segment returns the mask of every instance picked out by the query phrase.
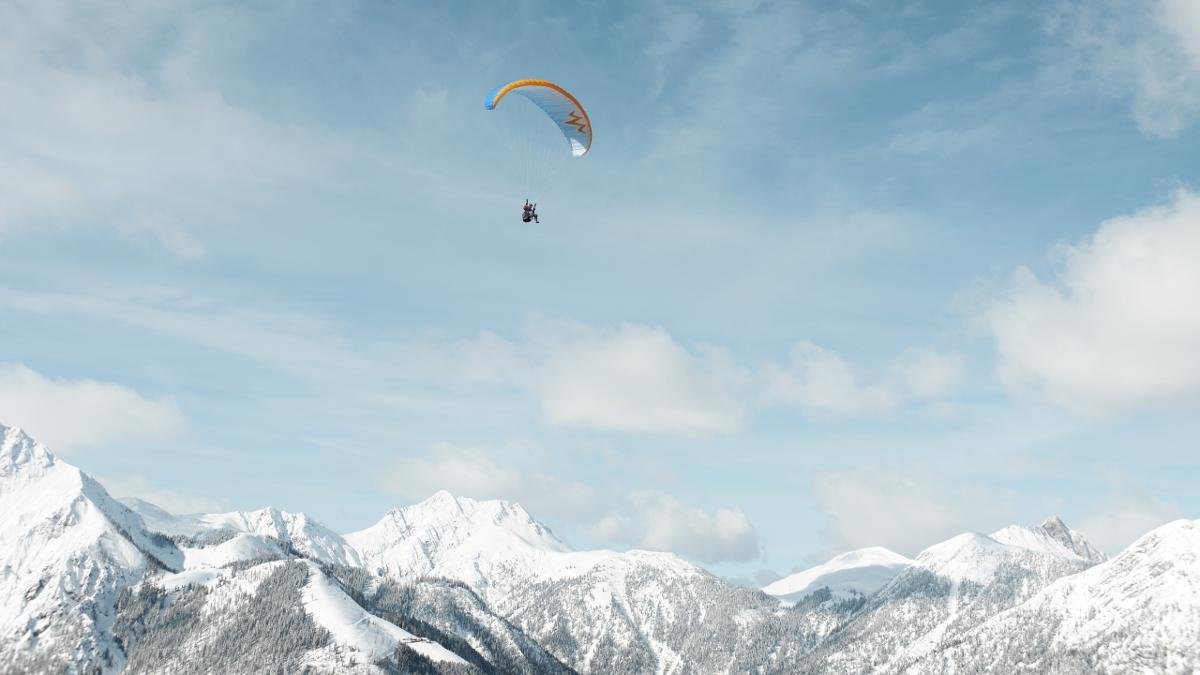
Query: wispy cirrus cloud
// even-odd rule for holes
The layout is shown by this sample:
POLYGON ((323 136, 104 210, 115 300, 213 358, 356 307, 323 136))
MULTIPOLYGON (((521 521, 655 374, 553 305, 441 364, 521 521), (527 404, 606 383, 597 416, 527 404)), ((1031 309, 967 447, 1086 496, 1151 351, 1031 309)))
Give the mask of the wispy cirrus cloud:
POLYGON ((1200 116, 1200 41, 1200 11, 1192 0, 1104 0, 1100 2, 1071 1, 1054 5, 1047 19, 1047 26, 1052 36, 1061 38, 1079 54, 1086 69, 1114 94, 1130 99, 1133 113, 1139 127, 1146 134, 1166 138, 1175 137, 1194 124, 1200 116))
POLYGON ((15 3, 0 6, 0 87, 7 103, 0 109, 5 158, 0 159, 0 233, 44 233, 50 230, 108 232, 137 243, 158 247, 183 261, 204 257, 215 230, 222 230, 229 216, 216 207, 248 199, 261 204, 262 191, 283 186, 335 180, 339 172, 330 168, 372 154, 349 138, 309 119, 278 120, 272 111, 230 94, 237 84, 227 62, 229 54, 252 44, 258 31, 270 30, 270 15, 288 11, 281 6, 252 10, 231 6, 180 6, 168 11, 151 3, 95 3, 84 9, 57 2, 15 3))

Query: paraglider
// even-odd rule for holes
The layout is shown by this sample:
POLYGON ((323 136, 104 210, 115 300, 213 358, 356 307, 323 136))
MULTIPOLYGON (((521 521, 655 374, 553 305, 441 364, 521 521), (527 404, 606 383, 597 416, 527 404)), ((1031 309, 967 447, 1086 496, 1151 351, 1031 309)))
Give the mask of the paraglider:
POLYGON ((531 220, 536 223, 540 223, 536 210, 536 204, 531 204, 527 198, 526 200, 523 209, 522 221, 526 223, 530 222, 531 220))
MULTIPOLYGON (((520 79, 498 86, 490 93, 485 101, 485 110, 493 110, 508 93, 520 94, 534 103, 556 124, 568 143, 572 157, 581 157, 589 153, 592 143, 592 128, 589 117, 580 102, 569 92, 553 82, 537 79, 520 79)), ((539 222, 535 204, 531 204, 527 198, 522 217, 523 222, 539 222)))

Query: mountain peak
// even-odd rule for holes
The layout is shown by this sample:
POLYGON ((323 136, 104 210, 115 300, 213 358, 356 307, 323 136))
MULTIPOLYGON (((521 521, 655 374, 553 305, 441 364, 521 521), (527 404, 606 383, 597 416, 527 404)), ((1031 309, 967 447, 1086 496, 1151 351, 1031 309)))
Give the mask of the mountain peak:
POLYGON ((425 500, 409 506, 395 508, 388 512, 381 524, 385 521, 395 523, 398 527, 407 528, 410 523, 419 523, 441 530, 443 535, 450 530, 458 531, 461 537, 485 529, 498 528, 515 535, 534 547, 552 550, 568 550, 567 546, 557 538, 549 527, 536 520, 526 509, 516 502, 498 499, 492 500, 479 500, 454 495, 446 490, 439 490, 425 500))
POLYGON ((346 539, 369 559, 374 559, 381 565, 423 573, 465 560, 467 568, 475 565, 473 561, 500 553, 520 557, 542 552, 565 552, 570 550, 549 528, 536 520, 518 503, 501 500, 477 500, 439 491, 425 500, 412 505, 392 509, 377 523, 361 531, 346 535, 346 539))
POLYGON ((762 589, 765 593, 778 597, 786 602, 794 602, 822 588, 828 588, 835 596, 843 597, 855 594, 869 595, 882 587, 904 569, 912 564, 911 560, 884 547, 875 546, 843 553, 824 563, 776 581, 762 589))
POLYGON ((54 464, 55 460, 54 456, 45 446, 31 438, 19 427, 8 427, 0 424, 0 477, 16 476, 17 472, 31 469, 40 472, 54 464))
POLYGON ((1044 532, 1069 550, 1085 560, 1097 563, 1107 560, 1107 556, 1093 547, 1081 534, 1071 529, 1057 516, 1050 516, 1038 527, 1044 532))
POLYGON ((1066 529, 1066 524, 1058 515, 1051 515, 1043 521, 1040 525, 1041 528, 1048 530, 1059 528, 1066 529))
POLYGON ((53 453, 45 446, 32 438, 17 426, 5 426, 0 423, 0 486, 8 485, 8 489, 12 489, 14 485, 45 476, 48 471, 52 471, 56 464, 53 453))

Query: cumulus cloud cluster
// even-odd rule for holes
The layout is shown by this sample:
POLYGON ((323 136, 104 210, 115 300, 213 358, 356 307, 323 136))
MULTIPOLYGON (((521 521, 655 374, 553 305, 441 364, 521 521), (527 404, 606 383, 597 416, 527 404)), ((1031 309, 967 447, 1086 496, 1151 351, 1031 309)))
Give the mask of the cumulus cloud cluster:
POLYGON ((734 431, 742 425, 746 408, 737 395, 738 372, 723 351, 705 345, 689 351, 662 329, 628 324, 611 330, 598 331, 571 341, 554 345, 540 365, 533 384, 549 423, 625 431, 704 435, 734 431))
POLYGON ((168 399, 147 399, 129 387, 118 384, 87 379, 67 379, 49 378, 21 364, 0 364, 0 413, 4 414, 3 424, 21 427, 54 449, 73 450, 117 442, 162 439, 178 433, 186 426, 186 419, 176 404, 168 399))
POLYGON ((609 327, 593 327, 565 321, 537 321, 528 326, 521 340, 508 340, 489 333, 458 346, 460 372, 469 378, 514 386, 536 396, 545 419, 552 425, 642 433, 669 434, 699 437, 735 431, 741 427, 747 415, 746 405, 740 397, 743 375, 725 351, 710 345, 684 346, 662 328, 632 324, 609 327))
POLYGON ((853 366, 839 355, 805 340, 794 346, 790 353, 790 363, 783 366, 771 365, 767 367, 769 395, 778 401, 797 404, 818 412, 855 416, 875 416, 892 414, 908 402, 932 399, 951 393, 960 380, 964 360, 961 355, 943 353, 930 349, 904 354, 889 367, 886 373, 872 381, 863 381, 855 374, 853 366))
POLYGON ((757 558, 759 554, 758 534, 746 515, 740 508, 719 508, 711 512, 686 504, 671 495, 651 490, 639 490, 628 494, 626 507, 605 516, 593 527, 593 534, 601 540, 630 543, 642 549, 680 552, 704 562, 743 561, 757 558))
POLYGON ((468 377, 515 386, 536 395, 546 420, 553 425, 631 432, 703 437, 740 431, 756 406, 791 406, 823 415, 874 417, 891 415, 906 405, 940 398, 952 392, 960 381, 964 360, 960 355, 928 349, 905 352, 875 377, 862 378, 857 367, 836 353, 805 340, 793 346, 787 362, 757 366, 737 362, 726 349, 708 344, 685 345, 661 327, 627 324, 616 327, 556 326, 534 326, 521 340, 506 340, 490 333, 460 345, 460 371, 468 377))
POLYGON ((1194 404, 1200 396, 1200 283, 1200 196, 1180 190, 1168 203, 1105 222, 1094 235, 1064 250, 1056 276, 1043 281, 1026 268, 1019 270, 1008 293, 988 310, 986 319, 995 338, 1004 380, 1016 390, 1029 389, 1079 414, 1103 415, 1151 404, 1194 404))

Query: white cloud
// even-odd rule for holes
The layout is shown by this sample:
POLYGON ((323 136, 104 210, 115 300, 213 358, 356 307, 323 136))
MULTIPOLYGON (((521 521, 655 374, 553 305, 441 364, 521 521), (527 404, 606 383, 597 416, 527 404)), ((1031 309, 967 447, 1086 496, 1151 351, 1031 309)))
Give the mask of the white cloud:
POLYGON ((920 399, 931 399, 944 396, 952 392, 957 386, 961 378, 965 360, 960 354, 946 354, 930 349, 925 349, 905 354, 894 367, 896 377, 902 388, 912 397, 920 399))
MULTIPOLYGON (((881 545, 911 556, 932 545, 963 532, 987 533, 1027 518, 1043 518, 1063 507, 1061 500, 1051 495, 1025 495, 991 484, 951 477, 933 467, 919 467, 901 470, 865 467, 819 474, 814 481, 815 495, 828 520, 822 535, 828 546, 824 556, 867 546, 881 545)), ((1125 473, 1117 472, 1107 477, 1111 489, 1094 491, 1099 496, 1080 519, 1070 524, 1101 550, 1112 556, 1155 527, 1184 516, 1179 507, 1148 492, 1125 473)))
POLYGON ((488 334, 460 347, 462 372, 470 377, 522 387, 535 393, 550 424, 621 431, 703 436, 738 431, 744 424, 753 403, 788 403, 826 414, 871 417, 887 416, 910 404, 926 402, 950 394, 960 381, 964 360, 961 356, 928 349, 906 351, 873 380, 863 381, 854 366, 837 354, 805 340, 793 346, 787 365, 767 363, 758 374, 735 362, 725 350, 708 345, 686 347, 661 328, 627 324, 616 328, 540 324, 528 331, 524 343, 516 344, 488 334))
POLYGON ((855 416, 885 416, 910 405, 930 405, 952 393, 962 375, 963 358, 929 349, 905 351, 873 379, 861 380, 854 366, 835 353, 804 341, 794 348, 789 365, 768 364, 759 370, 736 362, 726 349, 708 344, 683 344, 663 328, 632 324, 594 327, 567 320, 531 320, 518 337, 511 339, 486 331, 471 339, 457 339, 435 331, 387 341, 352 340, 338 323, 319 316, 241 304, 230 305, 168 287, 91 288, 88 293, 28 292, 0 289, 0 307, 20 312, 77 315, 118 322, 234 356, 322 387, 347 386, 347 393, 371 404, 450 408, 466 394, 492 396, 492 407, 512 402, 512 391, 530 394, 546 422, 555 426, 700 438, 742 430, 755 406, 782 402, 800 405, 821 413, 855 416), (396 396, 396 381, 420 383, 425 391, 418 396, 396 396))
POLYGON ((1147 134, 1164 137, 1177 136, 1200 116, 1200 42, 1200 11, 1193 0, 1106 0, 1102 2, 1068 2, 1049 23, 1052 31, 1063 35, 1069 44, 1083 56, 1088 67, 1114 92, 1132 99, 1133 112, 1139 127, 1147 134))
POLYGON ((1093 513, 1079 521, 1077 529, 1101 550, 1110 555, 1115 555, 1146 533, 1159 526, 1184 516, 1182 511, 1176 506, 1154 496, 1125 475, 1113 476, 1113 486, 1103 503, 1093 508, 1093 513))
POLYGON ((398 341, 354 342, 342 334, 339 325, 320 317, 240 305, 229 306, 171 288, 136 288, 103 294, 33 293, 0 289, 0 307, 40 314, 75 314, 117 321, 234 355, 328 387, 330 381, 353 382, 358 395, 384 400, 394 391, 397 377, 453 392, 481 383, 528 392, 535 397, 548 423, 562 426, 700 437, 739 430, 747 414, 740 389, 743 375, 722 350, 708 346, 684 347, 662 329, 633 325, 598 329, 569 322, 533 323, 518 342, 488 333, 457 343, 443 335, 424 335, 398 341))
POLYGON ((124 441, 149 440, 169 437, 183 430, 187 420, 176 404, 168 399, 151 400, 122 385, 85 379, 71 380, 48 378, 21 364, 0 364, 0 411, 4 424, 21 427, 52 448, 71 450, 124 441))
POLYGON ((118 499, 132 497, 149 502, 173 514, 215 513, 228 511, 232 509, 228 500, 224 499, 187 495, 153 485, 145 476, 138 472, 120 477, 105 477, 100 481, 110 495, 118 499))
POLYGON ((1165 29, 1175 37, 1179 45, 1187 52, 1190 57, 1193 69, 1200 74, 1200 5, 1192 0, 1162 0, 1160 7, 1159 22, 1165 29))
POLYGON ((768 369, 771 396, 781 401, 798 404, 815 410, 840 414, 882 414, 892 411, 897 403, 890 391, 881 385, 861 385, 854 376, 848 363, 838 355, 809 342, 802 342, 792 347, 790 369, 772 367, 768 369))
POLYGON ((624 509, 606 516, 593 527, 593 534, 600 540, 629 543, 639 548, 673 552, 709 563, 752 560, 760 556, 758 533, 740 508, 718 508, 712 512, 688 505, 669 495, 656 491, 644 490, 631 493, 624 509))
POLYGON ((420 500, 440 490, 476 499, 501 499, 520 502, 536 515, 585 521, 595 517, 604 508, 600 497, 592 487, 576 481, 565 480, 537 468, 534 458, 542 454, 538 448, 527 445, 497 448, 465 447, 438 443, 427 454, 399 457, 379 480, 381 487, 412 501, 420 500))
POLYGON ((662 329, 627 324, 614 330, 599 331, 554 345, 537 370, 534 385, 547 420, 552 424, 624 431, 704 436, 735 431, 741 426, 746 413, 734 390, 736 373, 728 358, 719 350, 708 348, 687 350, 662 329))
POLYGON ((662 328, 628 324, 613 328, 596 328, 575 323, 541 321, 527 327, 525 338, 516 344, 488 333, 459 345, 457 363, 462 376, 524 389, 536 396, 546 421, 553 425, 639 433, 670 434, 699 437, 736 431, 742 426, 747 414, 741 389, 745 377, 723 350, 709 346, 684 347, 662 328))
POLYGON ((588 532, 598 543, 674 552, 704 562, 753 559, 759 555, 759 536, 745 514, 739 508, 718 508, 710 513, 659 491, 630 489, 612 484, 603 489, 579 481, 567 480, 544 468, 547 457, 541 449, 526 444, 498 447, 466 447, 440 443, 425 453, 398 458, 378 480, 381 487, 414 502, 440 490, 477 499, 501 499, 520 502, 535 517, 567 522, 588 532))
POLYGON ((799 405, 814 411, 839 415, 868 417, 890 415, 909 401, 936 398, 947 394, 956 386, 961 375, 963 360, 961 356, 928 350, 906 353, 892 365, 884 375, 871 382, 863 382, 850 363, 837 354, 810 342, 800 342, 791 349, 788 367, 769 365, 766 369, 768 395, 772 400, 799 405))
POLYGON ((1182 190, 1167 204, 1105 222, 1092 237, 1066 249, 1055 282, 1042 282, 1028 269, 1019 269, 1010 291, 986 311, 986 320, 994 336, 1001 360, 1001 377, 1016 390, 1030 389, 1069 409, 1086 415, 1102 415, 1149 404, 1195 404, 1200 392, 1200 276, 1200 197, 1182 190))
POLYGON ((815 494, 829 519, 823 534, 833 554, 868 546, 884 546, 911 556, 928 546, 965 531, 989 531, 1007 524, 1006 519, 1013 510, 1008 496, 981 486, 942 480, 932 475, 920 475, 879 468, 864 468, 818 475, 815 481, 815 494))

